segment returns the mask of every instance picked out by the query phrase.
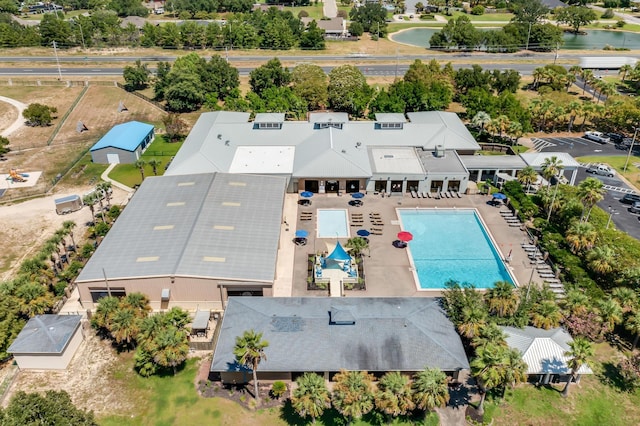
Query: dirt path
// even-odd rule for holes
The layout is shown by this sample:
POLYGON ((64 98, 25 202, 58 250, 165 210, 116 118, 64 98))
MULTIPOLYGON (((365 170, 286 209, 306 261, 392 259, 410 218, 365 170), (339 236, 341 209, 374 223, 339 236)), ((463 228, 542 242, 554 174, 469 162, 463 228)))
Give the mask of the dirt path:
POLYGON ((17 100, 2 96, 0 96, 0 101, 8 103, 15 107, 18 111, 18 116, 16 120, 5 129, 1 132, 0 136, 8 137, 9 135, 23 126, 24 126, 24 120, 22 114, 25 109, 26 109, 27 105, 17 100))

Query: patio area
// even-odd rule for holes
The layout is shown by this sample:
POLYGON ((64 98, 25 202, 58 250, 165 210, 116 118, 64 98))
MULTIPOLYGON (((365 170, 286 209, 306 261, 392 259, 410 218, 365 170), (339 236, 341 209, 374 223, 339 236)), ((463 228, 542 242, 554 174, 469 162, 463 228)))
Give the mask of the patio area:
MULTIPOLYGON (((298 194, 288 194, 291 200, 296 196, 296 201, 287 203, 285 217, 290 218, 289 231, 283 235, 281 251, 293 251, 293 260, 293 268, 291 294, 274 294, 274 296, 328 296, 328 290, 307 290, 308 258, 327 251, 327 243, 335 245, 337 238, 317 238, 317 209, 348 209, 351 236, 355 236, 358 230, 369 230, 369 248, 364 250, 364 274, 366 278, 366 290, 345 290, 345 297, 406 297, 410 296, 427 297, 441 296, 441 290, 417 290, 412 269, 407 251, 392 246, 401 229, 395 208, 473 208, 477 209, 497 245, 502 258, 510 257, 508 267, 520 286, 526 286, 533 276, 533 283, 542 283, 542 279, 531 262, 527 252, 520 244, 529 242, 526 232, 506 221, 500 213, 502 209, 487 204, 493 197, 485 195, 463 195, 459 198, 411 198, 410 194, 404 197, 396 196, 384 197, 370 193, 363 198, 361 206, 350 205, 351 197, 332 194, 315 194, 310 205, 301 205, 297 203, 298 194), (306 245, 302 246, 295 245, 289 234, 302 229, 309 232, 306 245)), ((339 242, 344 246, 347 238, 339 238, 339 242)))

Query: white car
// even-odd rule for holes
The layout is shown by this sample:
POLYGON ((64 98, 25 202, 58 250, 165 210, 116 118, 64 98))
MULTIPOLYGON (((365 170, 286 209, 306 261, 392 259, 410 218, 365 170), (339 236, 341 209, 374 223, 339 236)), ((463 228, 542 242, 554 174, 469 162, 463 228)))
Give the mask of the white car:
POLYGON ((610 142, 610 138, 605 135, 601 132, 595 131, 586 131, 584 137, 602 144, 605 144, 610 142))
POLYGON ((590 165, 586 171, 587 173, 591 173, 603 176, 612 177, 613 177, 615 173, 613 169, 612 170, 609 166, 602 164, 592 164, 594 165, 590 165))

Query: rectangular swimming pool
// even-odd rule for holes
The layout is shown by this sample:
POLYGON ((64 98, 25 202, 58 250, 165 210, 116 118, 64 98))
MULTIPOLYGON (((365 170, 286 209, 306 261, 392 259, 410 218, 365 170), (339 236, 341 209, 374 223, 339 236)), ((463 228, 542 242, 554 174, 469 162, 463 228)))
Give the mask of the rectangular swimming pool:
POLYGON ((317 209, 317 238, 349 238, 350 236, 349 228, 347 220, 347 209, 317 209))
POLYGON ((513 284, 514 280, 506 268, 488 233, 475 210, 469 209, 398 209, 402 229, 413 233, 413 239, 409 244, 409 251, 412 258, 421 289, 442 289, 447 281, 452 280, 472 284, 477 288, 492 288, 497 281, 506 281, 513 284))

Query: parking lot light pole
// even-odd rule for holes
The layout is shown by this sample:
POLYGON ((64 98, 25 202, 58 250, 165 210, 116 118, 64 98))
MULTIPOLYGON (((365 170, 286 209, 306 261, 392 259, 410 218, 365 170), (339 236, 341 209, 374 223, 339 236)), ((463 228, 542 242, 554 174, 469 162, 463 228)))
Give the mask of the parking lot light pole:
POLYGON ((635 142, 638 130, 640 127, 636 127, 635 129, 633 138, 628 153, 623 170, 623 172, 626 172, 630 158, 635 142))
POLYGON ((608 229, 612 220, 612 216, 616 214, 618 214, 616 209, 612 208, 612 206, 609 206, 608 208, 609 212, 609 216, 608 221, 606 227, 606 229, 608 229))

